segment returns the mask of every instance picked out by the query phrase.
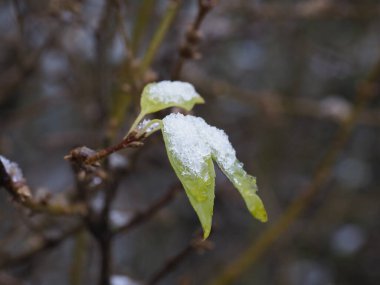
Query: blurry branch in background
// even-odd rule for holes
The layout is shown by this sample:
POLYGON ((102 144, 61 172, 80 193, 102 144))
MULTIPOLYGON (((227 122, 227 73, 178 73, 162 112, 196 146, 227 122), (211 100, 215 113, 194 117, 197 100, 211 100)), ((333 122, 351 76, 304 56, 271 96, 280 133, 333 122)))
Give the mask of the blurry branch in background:
POLYGON ((11 96, 13 91, 20 87, 20 82, 25 80, 28 76, 32 74, 37 67, 41 56, 46 47, 50 45, 53 41, 47 41, 46 45, 45 45, 36 51, 32 52, 28 55, 24 54, 19 56, 24 57, 24 59, 21 64, 16 64, 8 69, 7 72, 2 74, 0 78, 0 103, 6 96, 11 96))
POLYGON ((95 59, 94 78, 95 87, 94 90, 94 96, 97 102, 97 111, 99 120, 100 120, 108 115, 110 89, 111 83, 110 66, 108 63, 108 54, 111 43, 116 31, 114 22, 116 22, 114 19, 117 13, 114 1, 105 1, 97 27, 95 30, 95 51, 96 55, 95 59))
MULTIPOLYGON (((80 231, 84 229, 84 225, 80 224, 63 231, 54 237, 46 238, 37 243, 29 249, 15 256, 0 258, 0 268, 17 265, 27 261, 39 254, 55 247, 68 238, 76 234, 80 235, 80 231)), ((136 213, 126 224, 114 229, 112 235, 116 236, 124 233, 128 233, 129 230, 148 221, 160 210, 169 204, 175 197, 181 189, 178 184, 170 188, 164 195, 141 212, 136 213)), ((35 237, 31 237, 30 240, 35 240, 35 237)))
POLYGON ((74 243, 72 255, 72 262, 70 268, 70 272, 69 281, 70 285, 79 285, 83 284, 84 280, 85 265, 87 252, 87 244, 89 239, 86 235, 84 230, 79 230, 76 234, 74 238, 74 243))
POLYGON ((278 220, 273 222, 267 229, 260 234, 242 254, 233 261, 223 270, 221 270, 221 274, 209 283, 213 285, 223 285, 232 284, 247 270, 268 250, 273 243, 283 235, 302 213, 319 192, 322 187, 326 184, 338 158, 349 138, 357 122, 360 115, 366 106, 379 92, 380 64, 380 60, 368 75, 367 78, 358 84, 354 109, 347 118, 342 123, 319 165, 317 166, 309 186, 292 202, 278 220))
POLYGON ((15 202, 30 210, 34 213, 43 212, 52 215, 85 215, 85 207, 81 204, 72 204, 52 203, 49 196, 38 200, 33 197, 29 187, 26 183, 21 170, 17 164, 9 161, 1 156, 0 159, 0 187, 5 189, 15 202))
POLYGON ((150 19, 155 7, 156 1, 154 0, 143 0, 140 2, 142 2, 139 9, 137 13, 136 19, 134 24, 132 34, 131 45, 132 53, 135 54, 138 50, 141 39, 148 25, 150 19))
POLYGON ((156 201, 149 206, 143 211, 137 213, 125 224, 113 230, 113 235, 116 235, 127 232, 131 229, 144 222, 148 220, 164 207, 168 205, 176 196, 182 188, 178 185, 175 185, 171 187, 170 186, 169 190, 156 201))
POLYGON ((25 285, 25 283, 3 272, 0 272, 0 284, 7 285, 25 285))
MULTIPOLYGON (((210 77, 197 70, 198 72, 184 75, 185 79, 193 82, 202 89, 208 91, 209 96, 225 96, 229 98, 233 98, 250 105, 259 112, 261 112, 266 116, 275 121, 282 116, 297 116, 308 117, 340 123, 346 120, 354 110, 354 106, 344 98, 336 96, 330 96, 319 100, 307 99, 302 97, 296 98, 282 94, 275 90, 254 91, 242 88, 230 83, 210 77)), ((380 109, 367 109, 361 111, 357 120, 358 124, 366 125, 376 127, 380 127, 380 109)))
POLYGON ((168 259, 164 265, 152 275, 152 276, 146 283, 146 285, 153 285, 159 282, 165 277, 176 269, 177 269, 180 264, 191 254, 195 251, 200 252, 207 250, 213 249, 213 244, 207 240, 203 240, 200 234, 198 234, 197 237, 190 241, 188 245, 175 255, 168 259))
POLYGON ((127 29, 124 27, 123 12, 123 6, 121 0, 113 0, 118 10, 118 22, 124 40, 125 48, 127 52, 127 56, 122 69, 121 76, 121 88, 114 94, 110 115, 106 141, 109 142, 113 140, 122 124, 125 120, 127 112, 132 109, 129 105, 133 104, 138 105, 139 96, 145 83, 156 80, 156 76, 150 67, 167 33, 170 28, 177 13, 181 2, 180 0, 170 0, 167 8, 157 28, 154 32, 147 49, 143 55, 141 61, 137 58, 139 54, 137 51, 142 35, 143 29, 145 29, 150 22, 152 13, 155 6, 155 2, 150 0, 145 0, 140 4, 140 8, 136 18, 130 41, 127 33, 127 29))
POLYGON ((134 54, 132 48, 132 44, 127 30, 124 23, 124 19, 127 17, 124 14, 124 6, 122 1, 120 0, 113 0, 116 8, 117 10, 117 15, 119 28, 124 41, 124 46, 126 53, 126 59, 127 61, 131 61, 133 57, 134 54))
POLYGON ((158 50, 158 49, 162 42, 177 12, 181 1, 179 0, 171 0, 163 17, 156 31, 155 32, 146 52, 141 62, 139 73, 143 76, 150 66, 158 50))
MULTIPOLYGON (((58 33, 59 27, 54 26, 50 31, 46 39, 43 44, 34 50, 29 48, 25 42, 24 33, 25 13, 21 9, 19 0, 13 0, 13 9, 15 12, 15 18, 19 32, 19 41, 15 47, 16 48, 18 61, 17 59, 14 64, 8 68, 6 72, 2 72, 0 79, 0 105, 3 101, 14 94, 12 93, 22 86, 22 83, 38 69, 41 58, 46 51, 56 43, 59 32, 58 33)), ((15 43, 11 43, 12 46, 15 43)))
MULTIPOLYGON (((154 80, 152 64, 164 39, 168 32, 178 11, 181 1, 177 0, 170 0, 166 10, 153 34, 152 38, 145 53, 138 53, 140 41, 150 22, 150 15, 156 6, 155 1, 147 0, 142 1, 136 22, 130 38, 128 32, 130 27, 125 27, 125 3, 120 0, 110 0, 102 7, 93 35, 95 54, 93 73, 94 87, 94 100, 97 105, 97 123, 103 123, 105 118, 112 125, 106 132, 105 144, 110 146, 96 151, 86 147, 75 148, 65 157, 71 164, 76 184, 74 193, 67 194, 67 201, 56 202, 48 195, 40 199, 35 198, 26 182, 18 165, 0 156, 0 188, 4 188, 21 209, 25 209, 33 213, 44 213, 47 222, 51 215, 73 215, 77 220, 58 227, 53 235, 46 224, 33 229, 25 243, 30 246, 19 251, 0 252, 0 268, 19 265, 32 259, 43 252, 56 247, 69 238, 75 237, 70 275, 71 285, 81 284, 84 278, 83 265, 86 261, 87 234, 91 235, 96 242, 100 254, 98 285, 111 285, 112 265, 113 261, 112 248, 114 239, 149 220, 160 210, 174 200, 181 187, 176 184, 153 203, 121 225, 117 225, 112 218, 112 206, 121 181, 131 171, 129 162, 124 156, 122 166, 112 163, 112 154, 128 147, 137 147, 142 146, 147 133, 132 132, 115 144, 108 143, 114 140, 127 112, 131 99, 137 98, 146 82, 154 80), (112 76, 108 56, 114 38, 118 31, 122 35, 127 56, 122 65, 123 73, 120 82, 122 86, 116 96, 112 96, 112 76), (141 62, 137 60, 137 56, 142 56, 141 62), (118 106, 113 110, 111 105, 118 106)), ((63 25, 54 26, 67 5, 63 2, 52 3, 54 10, 51 16, 53 29, 48 29, 49 35, 45 43, 31 53, 24 47, 24 33, 25 15, 19 0, 14 0, 13 4, 20 35, 20 63, 15 64, 7 74, 0 78, 1 95, 9 96, 34 70, 38 68, 44 53, 52 47, 56 47, 58 37, 63 35, 63 25)), ((197 57, 196 47, 200 38, 199 29, 204 18, 217 1, 198 0, 199 11, 186 36, 186 40, 180 51, 180 57, 177 72, 178 77, 185 60, 197 57)), ((165 264, 150 280, 153 285, 173 270, 194 250, 203 250, 212 248, 209 243, 197 238, 165 264)), ((81 6, 77 4, 78 12, 81 6)))
MULTIPOLYGON (((244 5, 245 13, 256 20, 280 21, 283 20, 324 20, 339 19, 362 20, 373 18, 378 18, 380 15, 380 5, 376 3, 371 4, 358 2, 358 4, 354 4, 342 3, 341 1, 327 0, 311 0, 307 1, 302 1, 296 4, 261 3, 259 4, 248 4, 244 5)), ((230 9, 234 10, 234 3, 230 4, 230 9)), ((241 9, 241 6, 237 5, 237 8, 241 9)))
POLYGON ((199 43, 202 37, 201 38, 200 28, 202 23, 206 16, 216 4, 218 0, 198 0, 198 11, 194 20, 191 24, 186 33, 184 43, 181 44, 179 48, 179 52, 177 60, 175 61, 171 76, 171 80, 175 80, 179 79, 182 68, 186 60, 195 59, 200 58, 200 54, 197 49, 199 43))
POLYGON ((13 0, 12 2, 14 9, 14 11, 18 28, 20 37, 21 39, 24 34, 24 13, 23 13, 21 5, 20 0, 13 0))
POLYGON ((48 236, 44 237, 44 238, 33 236, 29 239, 25 241, 25 244, 30 244, 34 245, 27 250, 21 253, 15 255, 5 256, 0 256, 0 269, 6 267, 15 266, 31 260, 31 259, 36 257, 39 254, 41 254, 46 251, 56 247, 60 245, 64 241, 76 233, 83 229, 83 224, 78 225, 69 227, 68 229, 61 230, 60 234, 53 236, 48 237, 48 236))

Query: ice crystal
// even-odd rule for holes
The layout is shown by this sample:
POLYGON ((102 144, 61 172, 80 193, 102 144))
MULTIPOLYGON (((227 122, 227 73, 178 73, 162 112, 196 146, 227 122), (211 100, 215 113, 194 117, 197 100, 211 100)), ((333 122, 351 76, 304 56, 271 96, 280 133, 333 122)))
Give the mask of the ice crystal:
MULTIPOLYGON (((147 119, 145 119, 141 122, 140 122, 137 128, 140 131, 144 129, 149 123, 151 123, 151 120, 147 119)), ((148 133, 154 130, 160 126, 159 122, 153 122, 155 123, 150 124, 150 126, 144 131, 147 133, 148 133)))

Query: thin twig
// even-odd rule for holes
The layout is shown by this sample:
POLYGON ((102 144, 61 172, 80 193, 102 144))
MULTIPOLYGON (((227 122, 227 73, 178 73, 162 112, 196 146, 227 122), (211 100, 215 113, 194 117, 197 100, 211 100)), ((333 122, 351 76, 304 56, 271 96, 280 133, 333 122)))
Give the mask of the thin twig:
POLYGON ((153 10, 155 6, 156 2, 155 0, 143 0, 137 13, 137 15, 134 24, 134 28, 133 28, 131 44, 133 53, 136 54, 139 46, 140 41, 144 31, 146 31, 147 24, 150 22, 150 18, 153 10))
POLYGON ((197 50, 197 47, 201 39, 199 30, 203 21, 207 15, 216 4, 217 0, 198 0, 198 11, 194 20, 186 34, 185 41, 179 48, 179 54, 178 58, 174 64, 173 71, 172 69, 171 79, 174 80, 179 79, 181 71, 186 60, 199 58, 200 56, 197 50))
POLYGON ((120 150, 130 147, 138 147, 143 145, 142 141, 146 138, 142 135, 138 137, 135 132, 132 132, 120 142, 116 144, 97 151, 94 151, 86 147, 79 147, 71 150, 69 154, 64 157, 64 158, 84 167, 84 166, 89 165, 87 166, 95 165, 101 160, 114 153, 120 150))
POLYGON ((167 9, 149 45, 148 49, 143 58, 141 63, 140 70, 140 74, 144 75, 151 64, 157 52, 159 47, 163 40, 177 12, 180 2, 179 0, 171 0, 167 9))
MULTIPOLYGON (((82 229, 83 229, 83 225, 81 224, 72 227, 68 229, 64 230, 57 236, 43 239, 42 241, 38 243, 34 242, 31 248, 19 254, 12 256, 0 258, 0 268, 8 267, 18 265, 22 263, 26 262, 33 258, 37 255, 41 253, 59 246, 62 242, 82 229)), ((35 237, 30 239, 35 241, 35 237)))
POLYGON ((86 164, 92 164, 108 156, 113 153, 126 148, 128 147, 132 147, 141 146, 141 144, 138 144, 139 140, 132 136, 129 136, 121 141, 121 142, 117 144, 98 151, 92 156, 88 157, 85 161, 86 164))
POLYGON ((124 41, 124 45, 127 55, 127 60, 131 61, 133 56, 133 51, 131 45, 131 41, 130 41, 127 29, 125 28, 124 19, 125 18, 123 6, 123 2, 120 0, 114 0, 115 5, 118 11, 117 10, 117 15, 120 28, 120 31, 124 41))
POLYGON ((115 32, 114 25, 112 25, 116 11, 112 1, 106 1, 102 11, 102 14, 99 21, 98 26, 94 33, 95 37, 96 65, 96 68, 94 68, 95 97, 97 100, 98 105, 99 119, 107 116, 108 112, 109 98, 111 77, 110 79, 110 67, 107 60, 107 53, 111 42, 115 32))
POLYGON ((199 236, 193 240, 184 248, 178 253, 169 259, 167 261, 159 270, 153 274, 146 284, 148 285, 152 285, 156 284, 177 268, 189 255, 195 251, 200 250, 209 250, 213 248, 213 244, 206 240, 204 240, 199 236))
POLYGON ((75 239, 75 243, 73 249, 72 257, 72 261, 70 269, 70 285, 78 285, 83 284, 84 269, 84 265, 86 260, 87 240, 88 240, 85 231, 81 230, 76 234, 75 239))
POLYGON ((172 186, 164 195, 142 212, 138 213, 130 220, 124 225, 119 227, 114 230, 113 234, 116 235, 126 232, 130 230, 140 224, 148 220, 152 217, 161 209, 171 202, 174 198, 181 188, 178 186, 172 186))
POLYGON ((0 187, 3 187, 14 200, 14 201, 35 213, 47 213, 53 215, 82 215, 85 213, 85 209, 82 204, 64 205, 66 204, 53 203, 49 202, 49 199, 43 200, 35 200, 32 195, 29 187, 26 182, 22 177, 18 177, 19 180, 16 181, 15 182, 10 173, 7 172, 6 168, 0 159, 0 187))

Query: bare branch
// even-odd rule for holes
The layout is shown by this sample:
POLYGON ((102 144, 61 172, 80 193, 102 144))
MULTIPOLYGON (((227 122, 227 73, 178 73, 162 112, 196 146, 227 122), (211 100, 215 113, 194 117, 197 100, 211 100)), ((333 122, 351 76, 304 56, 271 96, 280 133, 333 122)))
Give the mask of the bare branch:
MULTIPOLYGON (((81 230, 84 225, 80 224, 67 229, 63 230, 60 234, 54 237, 44 238, 38 242, 34 242, 32 247, 24 252, 13 256, 5 257, 0 258, 0 268, 8 267, 13 266, 29 261, 37 255, 54 248, 58 246, 65 240, 81 230)), ((35 241, 37 239, 34 237, 30 238, 35 241)))
POLYGON ((154 273, 147 283, 147 285, 152 285, 156 284, 160 281, 170 273, 174 271, 189 255, 195 251, 199 251, 210 250, 213 248, 213 244, 209 241, 202 239, 200 235, 199 235, 191 241, 187 246, 178 253, 169 259, 167 261, 161 268, 154 273))
POLYGON ((85 207, 81 204, 77 204, 69 205, 57 203, 51 203, 48 198, 46 199, 37 200, 32 197, 31 191, 24 178, 20 169, 16 163, 11 162, 4 158, 0 156, 0 187, 2 187, 10 194, 14 201, 26 208, 36 213, 40 212, 43 213, 47 213, 53 215, 83 215, 85 212, 85 207))
POLYGON ((197 51, 198 45, 201 39, 201 35, 199 31, 202 23, 206 16, 216 4, 218 2, 215 0, 198 0, 198 11, 196 16, 194 20, 186 33, 185 41, 179 48, 179 56, 177 60, 174 65, 171 76, 172 80, 175 80, 179 78, 183 66, 186 60, 195 59, 200 58, 200 53, 197 51))
POLYGON ((141 212, 136 214, 135 216, 124 225, 114 230, 113 234, 116 235, 126 232, 140 224, 148 220, 153 216, 160 210, 172 201, 181 188, 177 185, 172 187, 159 199, 148 207, 148 208, 141 212))

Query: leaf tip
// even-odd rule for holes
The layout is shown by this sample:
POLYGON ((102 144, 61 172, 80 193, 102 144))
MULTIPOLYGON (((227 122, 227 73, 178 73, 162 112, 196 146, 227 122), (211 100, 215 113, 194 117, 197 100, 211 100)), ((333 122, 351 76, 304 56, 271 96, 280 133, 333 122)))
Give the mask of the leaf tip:
POLYGON ((250 211, 255 218, 264 223, 268 221, 268 216, 263 203, 259 197, 260 196, 255 195, 254 203, 253 204, 250 208, 251 208, 250 211))
POLYGON ((203 97, 199 95, 199 96, 195 102, 195 103, 200 104, 204 104, 205 102, 204 98, 203 97))
POLYGON ((205 230, 207 229, 203 229, 203 240, 206 240, 209 236, 211 232, 211 229, 205 230))

